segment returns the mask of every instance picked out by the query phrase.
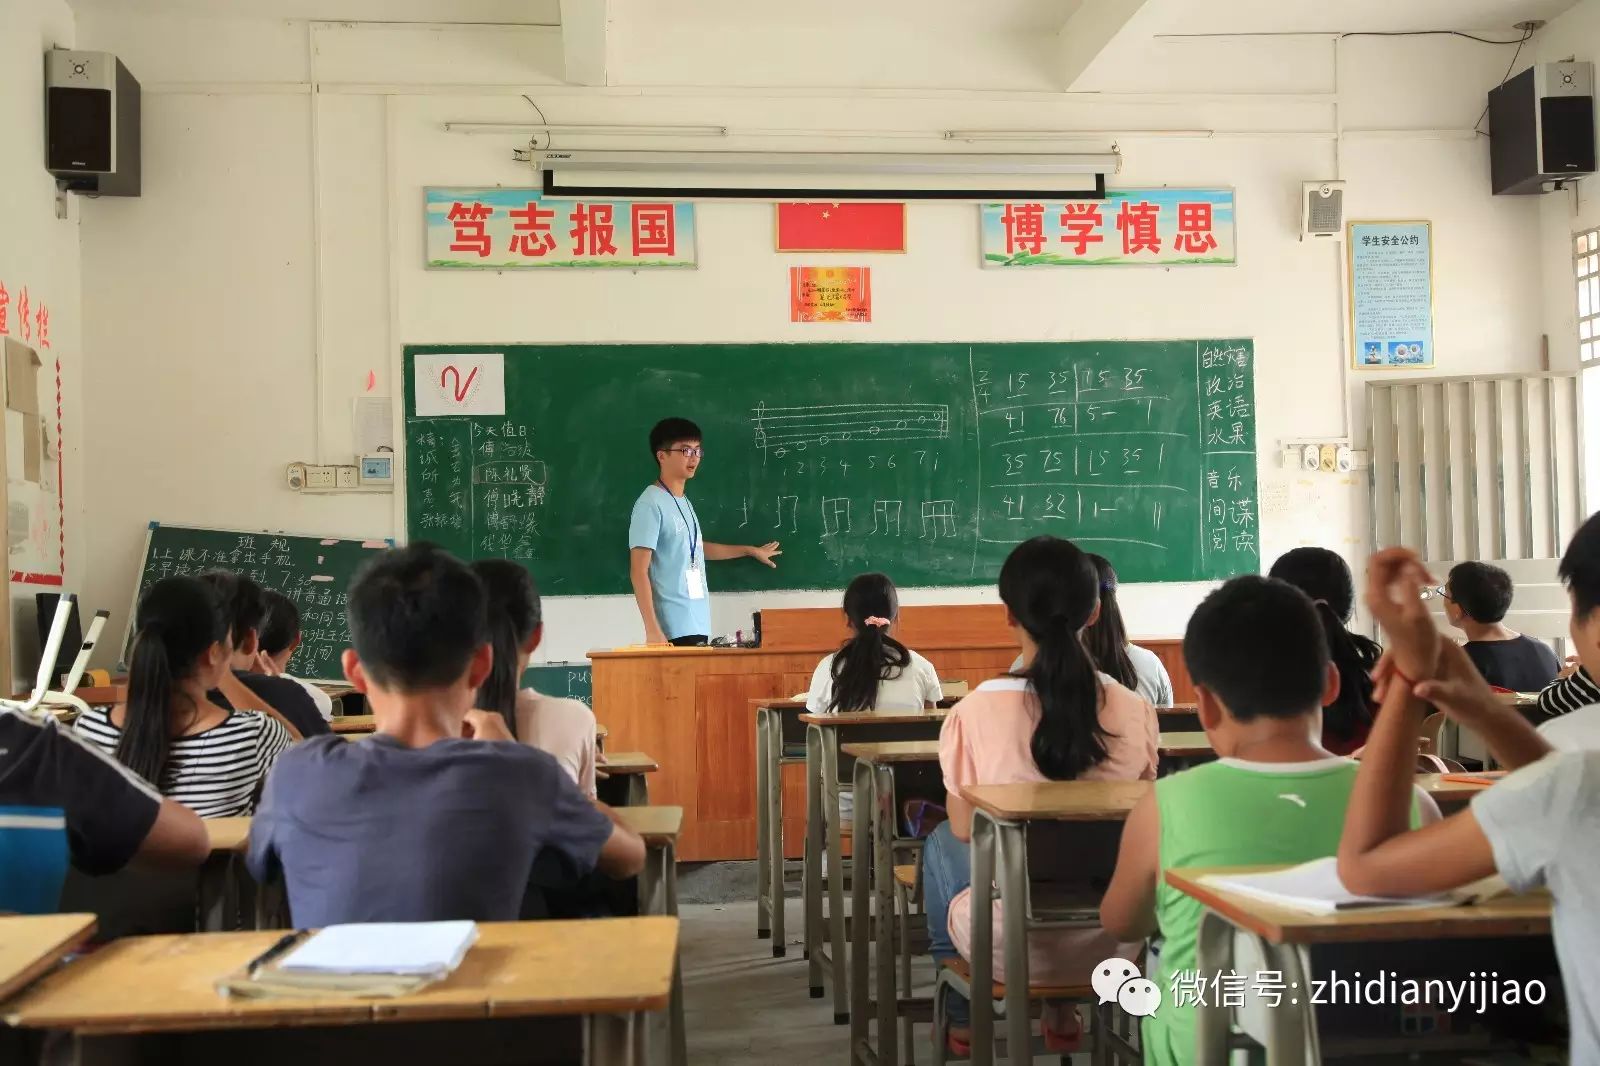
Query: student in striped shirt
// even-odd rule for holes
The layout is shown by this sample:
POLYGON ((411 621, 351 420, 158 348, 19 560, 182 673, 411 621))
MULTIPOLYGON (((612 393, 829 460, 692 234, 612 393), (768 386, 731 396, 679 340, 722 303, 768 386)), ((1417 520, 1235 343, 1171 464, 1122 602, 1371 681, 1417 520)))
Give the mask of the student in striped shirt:
POLYGON ((151 585, 138 604, 127 701, 109 710, 93 707, 74 723, 77 732, 170 797, 205 818, 251 814, 262 783, 273 762, 293 741, 280 722, 260 712, 224 710, 206 697, 230 666, 232 643, 214 590, 193 577, 170 577, 151 585))

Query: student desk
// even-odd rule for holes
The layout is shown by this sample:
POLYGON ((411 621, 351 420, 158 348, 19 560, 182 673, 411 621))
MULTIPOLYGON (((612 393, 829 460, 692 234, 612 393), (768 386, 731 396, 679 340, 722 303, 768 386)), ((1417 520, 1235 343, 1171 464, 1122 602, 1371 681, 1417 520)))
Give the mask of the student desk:
MULTIPOLYGON (((920 767, 938 779, 939 743, 937 739, 870 743, 845 742, 840 750, 855 759, 853 782, 854 803, 850 991, 851 1062, 899 1064, 897 1023, 900 1012, 896 980, 895 915, 893 871, 899 809, 897 773, 920 767), (868 986, 869 929, 876 931, 875 980, 868 986), (875 1007, 877 1022, 877 1047, 874 1052, 868 1038, 868 1019, 875 1007)), ((901 977, 910 993, 909 955, 908 948, 901 977)), ((908 936, 908 924, 901 917, 900 937, 908 936)))
POLYGON ((219 932, 224 930, 230 902, 238 899, 236 889, 242 857, 247 849, 251 820, 249 816, 203 819, 212 849, 199 874, 199 928, 205 932, 219 932))
POLYGON ((338 734, 359 734, 370 733, 375 730, 375 716, 370 714, 362 715, 336 715, 331 719, 329 724, 332 732, 338 734))
MULTIPOLYGON (((646 864, 638 879, 640 915, 678 916, 675 847, 682 826, 683 812, 681 807, 628 806, 616 809, 619 821, 644 839, 647 850, 646 864)), ((674 965, 668 1023, 669 1055, 672 1066, 687 1066, 686 1033, 681 965, 674 965)))
MULTIPOLYGON (((1200 879, 1212 874, 1268 871, 1282 866, 1167 870, 1166 884, 1201 902, 1205 906, 1198 932, 1196 966, 1202 975, 1231 969, 1235 935, 1252 936, 1267 969, 1281 971, 1283 981, 1308 989, 1311 976, 1302 965, 1301 947, 1332 943, 1549 936, 1551 928, 1551 897, 1543 892, 1519 896, 1502 896, 1474 905, 1351 911, 1329 915, 1308 914, 1210 887, 1200 879)), ((1273 1066, 1321 1062, 1315 1011, 1309 996, 1294 997, 1286 991, 1289 1003, 1270 1009, 1266 1061, 1273 1066)), ((1196 1027, 1199 1064, 1221 1066, 1228 1061, 1229 1008, 1223 1007, 1219 997, 1207 996, 1198 1010, 1196 1027)))
POLYGON ((783 957, 786 953, 784 926, 784 863, 786 859, 783 790, 789 783, 782 774, 784 737, 801 726, 800 717, 807 707, 803 700, 781 699, 753 699, 748 701, 755 714, 756 851, 757 873, 757 935, 759 939, 772 938, 772 956, 783 957))
POLYGON ((844 952, 845 932, 839 750, 841 732, 853 743, 895 740, 936 740, 947 711, 937 710, 803 715, 799 719, 806 724, 806 791, 807 803, 804 888, 805 937, 812 998, 821 998, 824 993, 823 951, 825 945, 832 972, 835 1024, 843 1024, 849 1020, 844 952), (825 937, 822 897, 825 882, 829 899, 825 937))
POLYGON ((1165 776, 1215 759, 1216 755, 1205 732, 1186 731, 1182 732, 1160 732, 1158 742, 1158 774, 1165 776))
MULTIPOLYGON (((651 752, 663 766, 652 786, 653 801, 686 807, 679 857, 688 861, 755 858, 757 826, 750 699, 786 697, 806 690, 819 659, 836 651, 847 635, 845 617, 836 606, 817 608, 761 610, 761 647, 678 649, 664 646, 628 647, 591 652, 594 712, 631 746, 651 752)), ((942 679, 965 681, 972 688, 1007 671, 1019 650, 1001 604, 904 605, 898 619, 897 638, 929 659, 942 679)), ((1195 697, 1183 664, 1179 640, 1139 640, 1163 659, 1173 680, 1175 699, 1191 702, 1195 697)))
MULTIPOLYGON (((783 906, 784 860, 803 856, 803 850, 790 856, 786 840, 804 840, 804 803, 796 804, 802 814, 791 834, 784 820, 785 791, 793 787, 804 788, 804 776, 783 773, 784 765, 801 766, 803 759, 784 759, 785 737, 804 736, 806 704, 802 699, 753 699, 748 701, 755 714, 756 726, 755 766, 757 841, 757 938, 772 937, 774 958, 786 955, 783 906)), ((946 709, 960 700, 956 697, 945 697, 937 706, 946 709)))
POLYGON ((971 970, 972 1063, 976 1066, 988 1066, 994 1061, 993 1014, 989 997, 981 991, 993 987, 992 902, 995 885, 1006 904, 1002 909, 1002 939, 1006 973, 1006 1016, 1009 1048, 1031 1047, 1028 1001, 1029 973, 1025 934, 1027 887, 1025 881, 1027 824, 1032 821, 1073 822, 1120 822, 1155 785, 1147 781, 1069 781, 1002 785, 979 785, 962 788, 962 796, 975 807, 971 834, 973 923, 971 970))
POLYGON ((359 1000, 322 997, 255 999, 223 998, 213 982, 241 967, 278 940, 277 932, 258 932, 127 938, 57 971, 0 1009, 9 1025, 70 1035, 59 1061, 75 1064, 100 1061, 225 1062, 239 1066, 291 1062, 299 1066, 342 1066, 354 1061, 405 1064, 543 1062, 642 1063, 644 1014, 667 1007, 677 955, 678 920, 667 916, 595 921, 480 924, 478 941, 452 976, 414 994, 390 999, 359 1000))
POLYGON ((92 937, 97 926, 94 914, 0 915, 0 1004, 21 991, 92 937))
POLYGON ((645 806, 650 802, 647 775, 658 772, 659 764, 643 752, 614 752, 606 755, 604 763, 597 764, 597 793, 602 800, 616 806, 645 806))

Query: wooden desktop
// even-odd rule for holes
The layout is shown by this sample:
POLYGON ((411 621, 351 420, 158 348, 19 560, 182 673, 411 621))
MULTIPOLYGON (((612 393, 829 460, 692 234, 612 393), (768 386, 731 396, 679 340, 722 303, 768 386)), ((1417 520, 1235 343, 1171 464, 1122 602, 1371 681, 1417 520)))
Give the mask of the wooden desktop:
MULTIPOLYGON (((806 691, 818 660, 836 650, 847 634, 844 619, 837 607, 763 611, 763 645, 757 649, 634 647, 592 651, 594 708, 597 718, 631 747, 650 752, 661 766, 650 782, 652 803, 681 806, 685 811, 677 858, 687 861, 750 859, 756 855, 755 736, 749 700, 789 696, 806 691)), ((1017 646, 1000 604, 903 607, 896 636, 930 660, 942 679, 966 681, 971 687, 1005 672, 1017 654, 1017 646)), ((1166 663, 1178 703, 1194 700, 1178 640, 1140 640, 1166 663)), ((803 765, 784 765, 785 810, 804 811, 803 765)))

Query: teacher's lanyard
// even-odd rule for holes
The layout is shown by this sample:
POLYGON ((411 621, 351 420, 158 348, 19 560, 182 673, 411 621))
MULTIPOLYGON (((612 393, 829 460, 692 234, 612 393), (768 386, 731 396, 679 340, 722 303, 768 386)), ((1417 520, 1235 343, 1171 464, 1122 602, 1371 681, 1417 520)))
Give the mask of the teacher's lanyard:
MULTIPOLYGON (((665 485, 663 480, 658 479, 658 483, 673 501, 683 523, 690 532, 690 562, 689 569, 694 570, 696 566, 697 549, 699 541, 699 534, 697 518, 695 518, 692 524, 690 518, 686 517, 676 497, 665 485)), ((690 514, 693 515, 693 509, 691 504, 690 514)))

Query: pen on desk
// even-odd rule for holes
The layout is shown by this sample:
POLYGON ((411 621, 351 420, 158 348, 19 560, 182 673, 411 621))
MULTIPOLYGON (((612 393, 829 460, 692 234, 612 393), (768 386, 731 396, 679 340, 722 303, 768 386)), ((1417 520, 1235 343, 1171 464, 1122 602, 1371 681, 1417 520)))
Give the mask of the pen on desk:
POLYGON ((284 935, 276 941, 273 945, 256 957, 246 966, 247 975, 253 978, 261 968, 283 955, 307 934, 303 931, 295 931, 284 935))

